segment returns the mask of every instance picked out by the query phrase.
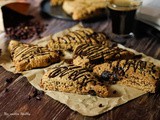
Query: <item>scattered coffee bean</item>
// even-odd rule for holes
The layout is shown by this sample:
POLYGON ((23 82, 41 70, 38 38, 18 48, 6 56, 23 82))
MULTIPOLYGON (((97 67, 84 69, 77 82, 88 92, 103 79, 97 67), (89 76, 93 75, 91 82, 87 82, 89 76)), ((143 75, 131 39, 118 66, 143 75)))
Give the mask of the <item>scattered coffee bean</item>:
POLYGON ((21 23, 17 26, 16 27, 12 27, 6 28, 6 34, 11 38, 9 39, 24 40, 29 39, 35 36, 39 37, 40 38, 42 37, 40 36, 42 32, 44 32, 46 28, 46 25, 40 22, 41 21, 33 20, 29 20, 29 21, 22 23, 21 23))
POLYGON ((29 100, 32 98, 29 94, 28 97, 29 100))
POLYGON ((6 87, 5 92, 9 92, 9 89, 7 88, 6 87))
POLYGON ((37 96, 36 95, 36 100, 41 100, 41 97, 37 96))
POLYGON ((67 49, 68 52, 73 52, 73 49, 67 49))
POLYGON ((96 96, 96 92, 93 90, 89 90, 89 92, 88 93, 93 96, 96 96))
POLYGON ((28 99, 30 100, 32 98, 36 98, 36 100, 41 100, 41 98, 44 94, 44 91, 38 90, 37 89, 32 87, 28 95, 28 99))
POLYGON ((44 95, 44 91, 40 90, 37 90, 37 95, 44 95))
POLYGON ((12 76, 11 78, 7 78, 6 81, 7 83, 11 83, 13 80, 12 76))

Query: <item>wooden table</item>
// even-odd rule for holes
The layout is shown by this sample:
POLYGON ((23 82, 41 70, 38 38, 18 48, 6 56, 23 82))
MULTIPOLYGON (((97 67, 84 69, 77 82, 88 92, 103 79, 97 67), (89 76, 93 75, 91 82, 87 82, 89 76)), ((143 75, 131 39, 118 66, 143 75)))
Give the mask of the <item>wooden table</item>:
MULTIPOLYGON (((50 119, 57 120, 160 120, 160 94, 146 94, 121 106, 117 107, 110 111, 98 116, 93 117, 89 117, 83 116, 76 112, 71 110, 67 106, 56 101, 46 95, 43 95, 42 99, 38 100, 35 98, 28 99, 28 95, 33 89, 32 85, 27 81, 27 79, 19 74, 14 74, 7 71, 4 68, 0 67, 0 120, 52 120, 50 119), (9 80, 11 82, 5 82, 9 80)), ((125 46, 136 50, 144 53, 157 59, 160 59, 160 32, 149 26, 138 21, 136 31, 139 34, 136 39, 130 39, 126 41, 125 46)), ((43 34, 43 36, 49 35, 49 34, 57 32, 70 27, 78 23, 79 22, 67 21, 53 18, 51 19, 46 19, 41 17, 39 6, 40 0, 30 0, 32 3, 31 14, 36 15, 37 19, 41 19, 43 21, 48 24, 47 30, 43 34)), ((83 22, 84 26, 90 27, 96 30, 96 31, 100 31, 104 32, 108 34, 111 30, 111 21, 107 18, 99 21, 87 22, 83 22)))

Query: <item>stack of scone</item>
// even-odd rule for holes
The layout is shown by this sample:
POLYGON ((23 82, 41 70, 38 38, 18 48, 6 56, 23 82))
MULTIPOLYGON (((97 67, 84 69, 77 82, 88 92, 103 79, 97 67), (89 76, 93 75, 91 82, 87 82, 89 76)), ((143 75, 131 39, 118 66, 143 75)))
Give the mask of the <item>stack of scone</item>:
POLYGON ((103 14, 103 16, 105 12, 106 14, 107 3, 108 5, 108 0, 51 0, 51 5, 55 6, 58 5, 62 5, 63 10, 69 15, 71 16, 73 20, 82 20, 90 18, 97 16, 99 16, 103 14))
POLYGON ((21 43, 16 41, 11 41, 9 45, 9 50, 14 64, 17 71, 21 71, 28 70, 39 67, 45 67, 50 65, 65 60, 57 51, 65 51, 72 50, 73 57, 72 60, 72 64, 63 65, 61 66, 53 67, 47 72, 42 77, 40 85, 43 89, 64 92, 79 94, 84 95, 95 95, 101 97, 107 97, 109 92, 108 86, 115 84, 119 84, 132 87, 147 92, 155 93, 158 87, 160 76, 160 68, 156 66, 152 63, 143 61, 141 59, 141 55, 136 55, 129 51, 123 49, 116 46, 109 46, 108 41, 105 35, 101 33, 96 32, 89 28, 82 28, 78 30, 71 31, 60 37, 51 38, 46 47, 42 47, 34 45, 21 43))

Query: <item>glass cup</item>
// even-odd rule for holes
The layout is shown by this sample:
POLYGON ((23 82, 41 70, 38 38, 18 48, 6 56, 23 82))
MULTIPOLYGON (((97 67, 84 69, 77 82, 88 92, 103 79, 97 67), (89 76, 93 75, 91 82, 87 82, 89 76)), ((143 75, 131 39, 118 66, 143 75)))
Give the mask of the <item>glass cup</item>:
MULTIPOLYGON (((132 37, 134 36, 133 31, 134 24, 135 20, 135 15, 137 10, 142 3, 142 0, 110 0, 108 5, 109 15, 110 13, 110 18, 112 21, 112 32, 117 39, 117 36, 116 35, 120 36, 118 38, 122 40, 122 37, 126 38, 128 37, 132 37)), ((120 42, 119 40, 118 42, 120 42)))

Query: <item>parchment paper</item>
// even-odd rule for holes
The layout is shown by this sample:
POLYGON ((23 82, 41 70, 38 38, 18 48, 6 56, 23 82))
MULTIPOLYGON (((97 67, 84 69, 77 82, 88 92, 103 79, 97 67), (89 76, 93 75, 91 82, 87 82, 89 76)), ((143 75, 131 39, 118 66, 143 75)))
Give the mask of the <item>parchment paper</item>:
MULTIPOLYGON (((120 85, 112 85, 109 89, 110 92, 108 97, 106 98, 101 98, 96 96, 84 95, 80 95, 71 93, 67 93, 54 91, 46 91, 44 90, 47 95, 56 100, 67 105, 71 109, 76 111, 83 115, 88 116, 95 116, 103 113, 110 110, 115 107, 125 103, 142 95, 146 93, 143 91, 138 90, 134 88, 124 86, 120 85), (114 92, 116 89, 117 93, 113 95, 113 90, 114 92)), ((43 90, 39 87, 39 84, 43 75, 47 70, 53 68, 51 67, 66 64, 65 62, 61 61, 60 63, 54 64, 48 67, 44 68, 35 69, 23 72, 22 73, 23 75, 27 77, 29 82, 36 88, 39 90, 43 90)), ((8 52, 7 47, 8 42, 5 38, 5 34, 0 34, 0 49, 2 49, 2 56, 0 59, 0 65, 4 67, 7 70, 16 73, 14 66, 11 61, 10 56, 8 52)), ((52 36, 48 36, 44 38, 39 40, 35 40, 32 44, 37 44, 40 46, 45 46, 50 38, 51 37, 60 36, 65 34, 69 31, 73 31, 77 29, 80 29, 81 25, 77 25, 70 29, 68 29, 62 32, 60 32, 52 36)), ((160 66, 160 61, 146 56, 142 54, 144 56, 143 59, 154 63, 158 66, 160 66)), ((120 47, 131 51, 137 54, 140 54, 134 50, 125 47, 121 45, 117 45, 120 47)), ((73 56, 71 54, 66 52, 66 57, 72 58, 71 57, 73 56)))

